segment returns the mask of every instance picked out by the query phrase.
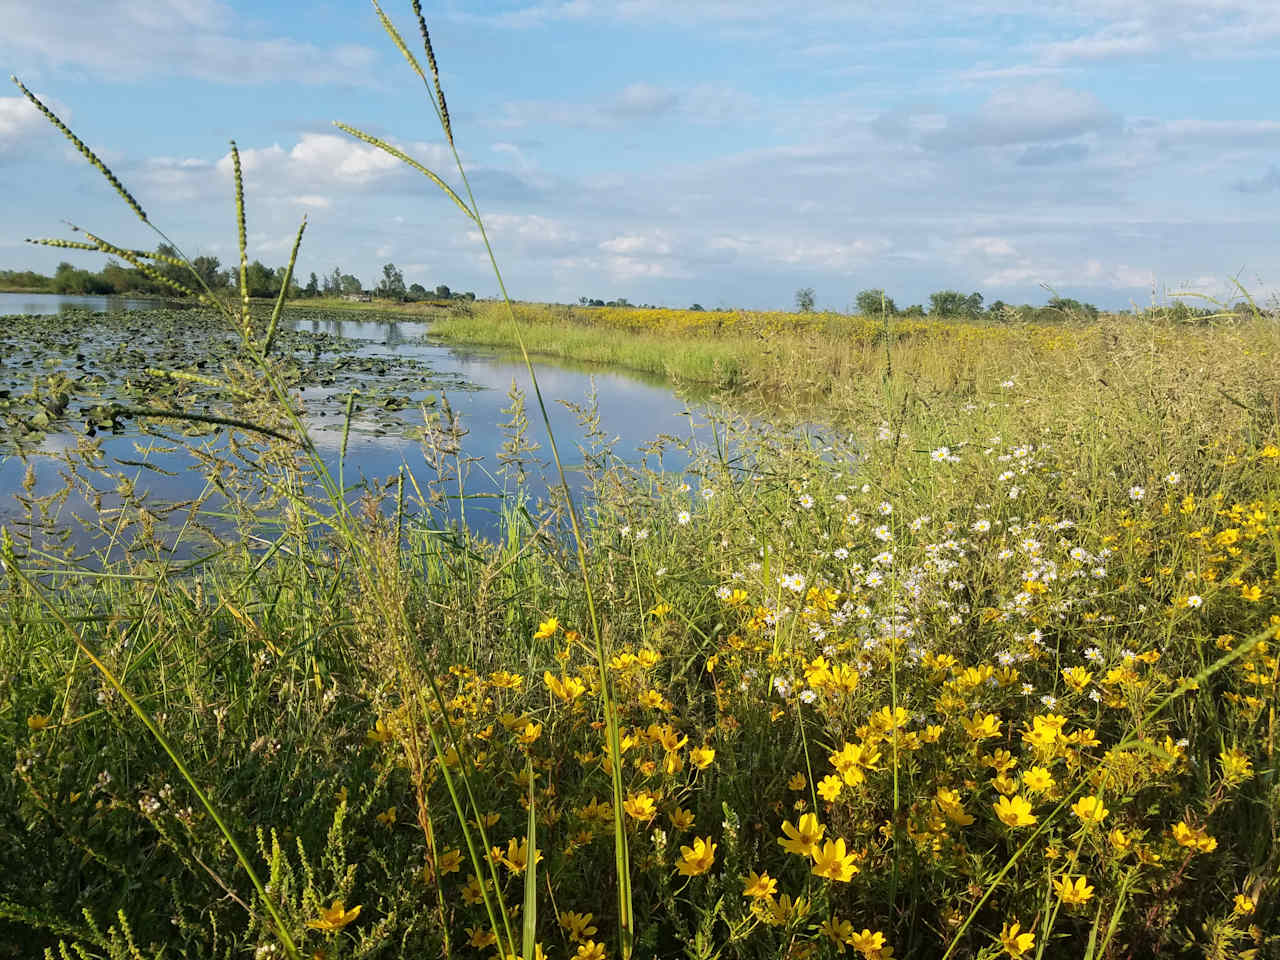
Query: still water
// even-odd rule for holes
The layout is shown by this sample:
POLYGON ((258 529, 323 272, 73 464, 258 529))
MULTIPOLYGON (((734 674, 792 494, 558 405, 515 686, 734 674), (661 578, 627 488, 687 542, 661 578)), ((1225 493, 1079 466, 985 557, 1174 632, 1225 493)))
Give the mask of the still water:
POLYGON ((144 299, 114 296, 77 296, 50 294, 28 294, 0 292, 0 317, 19 314, 40 314, 57 313, 76 308, 97 311, 141 310, 166 307, 166 301, 158 299, 144 299))
MULTIPOLYGON (((464 521, 471 530, 483 536, 496 536, 500 509, 513 484, 500 478, 498 453, 510 434, 499 426, 509 421, 512 384, 525 393, 529 440, 540 445, 530 456, 545 467, 530 474, 524 492, 532 503, 543 497, 554 478, 546 436, 526 368, 518 358, 431 342, 429 322, 368 320, 366 314, 286 312, 286 321, 298 332, 341 338, 345 345, 336 366, 355 370, 402 371, 372 390, 377 400, 359 404, 353 417, 344 464, 345 482, 354 500, 363 489, 377 490, 401 471, 410 471, 423 486, 437 477, 436 466, 421 440, 423 402, 437 412, 447 400, 463 433, 461 452, 466 464, 465 498, 433 507, 432 523, 464 521), (381 398, 394 394, 411 402, 390 416, 381 398)), ((537 362, 537 377, 572 486, 582 487, 576 470, 583 462, 584 429, 571 405, 594 405, 601 431, 612 441, 616 457, 676 472, 688 465, 688 455, 668 442, 656 456, 651 445, 660 435, 712 443, 711 409, 675 394, 665 382, 608 369, 537 362)), ((199 438, 179 447, 144 435, 130 425, 122 435, 100 435, 102 451, 116 469, 123 468, 151 503, 185 502, 200 496, 209 480, 192 448, 225 449, 225 438, 199 438)), ((64 487, 67 467, 56 455, 78 443, 76 435, 50 432, 33 456, 0 458, 0 524, 20 525, 31 513, 16 497, 34 480, 29 496, 42 497, 64 487)), ((320 387, 303 386, 302 394, 308 429, 331 471, 337 472, 346 405, 320 387)), ((22 299, 15 312, 51 314, 60 309, 104 309, 95 299, 0 295, 0 315, 16 308, 8 296, 22 299)), ((71 516, 94 509, 85 496, 72 496, 59 510, 78 549, 100 548, 101 534, 89 539, 71 527, 71 516)), ((114 491, 98 487, 108 509, 120 501, 114 491)), ((168 519, 171 535, 181 524, 183 516, 168 519)), ((105 307, 113 311, 134 308, 113 302, 105 307)), ((158 301, 140 301, 137 309, 148 309, 158 301)), ((147 339, 134 333, 134 343, 147 339)))

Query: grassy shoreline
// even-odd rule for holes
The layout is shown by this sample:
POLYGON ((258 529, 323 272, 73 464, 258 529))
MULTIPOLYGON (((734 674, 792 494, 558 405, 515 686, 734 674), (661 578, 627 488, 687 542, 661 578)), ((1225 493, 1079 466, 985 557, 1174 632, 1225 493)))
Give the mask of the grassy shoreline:
MULTIPOLYGON (((1280 816, 1276 801, 1275 646, 1261 638, 1280 621, 1280 449, 1273 325, 1188 329, 1137 323, 1066 330, 920 331, 893 344, 889 377, 882 343, 867 347, 865 376, 840 379, 828 356, 848 347, 812 333, 755 367, 753 388, 811 346, 807 370, 789 365, 792 383, 825 378, 827 413, 851 427, 811 444, 740 421, 732 426, 738 460, 705 449, 685 478, 636 473, 601 454, 586 469, 599 497, 586 564, 607 632, 626 743, 627 825, 641 955, 673 956, 705 928, 723 957, 835 956, 829 931, 901 957, 936 957, 954 940, 961 956, 987 956, 1014 921, 1046 945, 1044 957, 1074 957, 1100 916, 1117 927, 1099 956, 1181 955, 1206 938, 1273 950, 1280 816), (810 813, 844 848, 798 854, 779 847, 810 813), (1095 829, 1072 810, 1087 797, 1107 811, 1095 829)), ((301 502, 271 561, 236 546, 178 579, 142 551, 107 579, 60 574, 58 608, 105 664, 143 700, 263 871, 293 938, 332 957, 471 954, 491 936, 426 722, 444 720, 481 804, 501 897, 521 901, 529 771, 534 772, 537 845, 555 897, 539 903, 535 931, 548 956, 575 957, 581 940, 611 938, 617 920, 609 870, 597 668, 581 637, 588 610, 572 550, 535 533, 513 509, 506 538, 490 546, 409 528, 404 541, 373 511, 324 529, 301 502), (431 675, 443 686, 444 715, 417 699, 431 675), (320 923, 336 899, 361 912, 346 923, 320 923)), ((143 949, 210 957, 265 949, 273 933, 236 903, 254 899, 209 817, 120 698, 84 661, 32 587, 11 575, 0 581, 0 744, 0 827, 16 841, 0 853, 0 957, 32 955, 62 939, 109 956, 126 923, 143 949)), ((145 544, 147 505, 138 501, 115 516, 125 537, 145 544)), ((287 490, 299 467, 280 449, 256 469, 287 490)), ((49 560, 7 554, 6 567, 47 568, 49 560)), ((423 486, 457 491, 449 469, 423 486)))

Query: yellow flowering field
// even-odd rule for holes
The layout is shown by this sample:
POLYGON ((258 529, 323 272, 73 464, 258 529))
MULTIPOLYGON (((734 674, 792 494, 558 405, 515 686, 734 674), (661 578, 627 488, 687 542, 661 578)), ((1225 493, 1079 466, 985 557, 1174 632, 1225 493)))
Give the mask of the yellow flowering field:
POLYGON ((830 392, 827 425, 797 431, 729 417, 722 450, 699 450, 683 475, 646 472, 605 455, 593 465, 584 566, 556 530, 533 532, 515 517, 500 544, 413 532, 404 546, 373 510, 335 555, 297 539, 288 563, 230 556, 191 579, 161 583, 130 574, 65 595, 52 616, 33 582, 5 580, 0 709, 7 718, 0 927, 21 956, 284 956, 354 956, 731 957, 1268 957, 1277 942, 1276 632, 1280 622, 1280 447, 1270 355, 1277 333, 1264 322, 1201 331, 1133 320, 1127 325, 907 337, 894 348, 892 377, 862 378, 830 392), (117 691, 66 637, 69 628, 140 701, 211 802, 203 803, 117 691), (264 884, 256 894, 211 810, 241 842, 264 884))

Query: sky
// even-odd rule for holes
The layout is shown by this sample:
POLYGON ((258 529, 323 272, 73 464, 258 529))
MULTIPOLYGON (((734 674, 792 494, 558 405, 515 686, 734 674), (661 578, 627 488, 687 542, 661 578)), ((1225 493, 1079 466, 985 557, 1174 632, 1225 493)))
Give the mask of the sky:
MULTIPOLYGON (((424 2, 456 142, 510 293, 515 299, 574 303, 583 296, 677 307, 791 308, 797 288, 813 287, 819 309, 848 310, 859 290, 882 287, 902 308, 944 288, 983 292, 987 301, 1042 303, 1054 293, 1117 310, 1191 293, 1235 301, 1237 282, 1264 303, 1280 289, 1280 4, 1272 0, 807 0, 501 0, 424 2)), ((229 142, 237 141, 244 163, 250 257, 282 265, 304 214, 309 221, 298 264, 301 277, 340 268, 372 287, 393 262, 408 281, 495 296, 498 287, 477 230, 428 179, 332 126, 339 120, 391 141, 456 186, 460 177, 423 87, 384 32, 372 7, 356 0, 0 0, 0 72, 16 74, 99 154, 182 251, 237 260, 229 142)), ((10 84, 0 90, 0 268, 52 271, 63 258, 96 270, 101 257, 28 245, 25 237, 69 237, 72 222, 125 247, 155 247, 154 235, 10 84)), ((419 56, 422 48, 407 0, 387 0, 387 11, 419 56)))

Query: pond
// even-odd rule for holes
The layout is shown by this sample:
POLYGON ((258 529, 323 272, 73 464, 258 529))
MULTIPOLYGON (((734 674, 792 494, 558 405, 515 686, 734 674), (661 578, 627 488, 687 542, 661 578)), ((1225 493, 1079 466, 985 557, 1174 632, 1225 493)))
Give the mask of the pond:
POLYGON ((37 293, 33 294, 0 292, 0 317, 9 315, 59 313, 78 309, 96 311, 141 310, 166 307, 169 302, 162 299, 113 296, 85 296, 37 293))
MULTIPOLYGON (((240 348, 226 322, 209 312, 148 301, 144 309, 89 312, 79 303, 63 304, 55 315, 48 303, 36 303, 46 313, 5 317, 0 330, 0 524, 23 532, 34 546, 54 550, 53 529, 80 554, 102 547, 102 524, 89 533, 70 518, 109 511, 121 503, 123 483, 133 499, 153 505, 168 525, 170 543, 190 517, 179 511, 167 517, 162 506, 206 497, 203 520, 217 527, 218 495, 208 497, 210 458, 230 456, 226 430, 207 424, 180 425, 115 413, 138 408, 233 412, 219 407, 220 391, 209 385, 240 348), (89 433, 94 457, 111 468, 112 482, 81 480, 89 433), (39 498, 51 498, 42 523, 34 523, 39 498), (160 376, 162 370, 179 371, 186 380, 160 376), (74 489, 63 499, 55 495, 70 484, 74 489)), ((515 482, 501 475, 498 453, 510 438, 512 384, 526 395, 527 439, 539 445, 523 492, 531 504, 547 494, 550 452, 525 365, 515 357, 432 342, 428 323, 366 313, 287 309, 277 342, 294 375, 289 392, 301 399, 305 423, 328 468, 337 475, 349 398, 353 409, 342 472, 352 500, 409 470, 421 486, 440 477, 440 462, 430 452, 456 439, 441 429, 450 410, 462 435, 457 456, 442 458, 452 494, 432 507, 435 522, 464 521, 473 532, 490 538, 499 532, 499 515, 515 482), (465 474, 464 499, 457 499, 457 472, 465 474)), ((688 464, 687 453, 669 443, 651 446, 661 435, 711 442, 710 409, 699 405, 699 397, 678 397, 666 383, 614 370, 537 362, 537 376, 572 487, 587 444, 581 416, 591 409, 617 457, 677 472, 688 464)))

